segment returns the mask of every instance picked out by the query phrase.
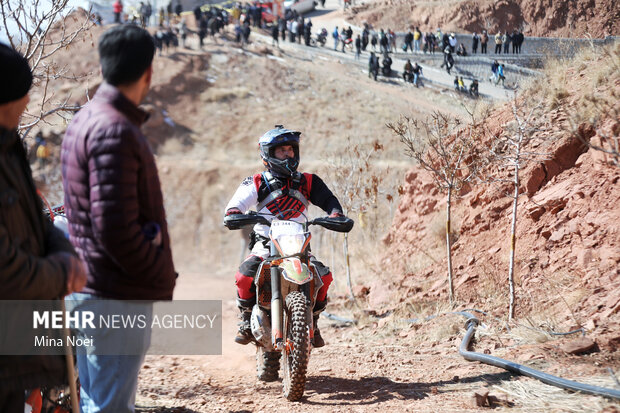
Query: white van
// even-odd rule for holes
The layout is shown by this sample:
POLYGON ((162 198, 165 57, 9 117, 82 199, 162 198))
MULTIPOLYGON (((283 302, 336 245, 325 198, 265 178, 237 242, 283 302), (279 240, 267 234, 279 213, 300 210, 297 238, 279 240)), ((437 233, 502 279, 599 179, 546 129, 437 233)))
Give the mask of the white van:
POLYGON ((289 9, 293 11, 297 11, 298 14, 303 14, 314 10, 316 5, 317 4, 315 0, 284 0, 284 6, 285 10, 289 9))

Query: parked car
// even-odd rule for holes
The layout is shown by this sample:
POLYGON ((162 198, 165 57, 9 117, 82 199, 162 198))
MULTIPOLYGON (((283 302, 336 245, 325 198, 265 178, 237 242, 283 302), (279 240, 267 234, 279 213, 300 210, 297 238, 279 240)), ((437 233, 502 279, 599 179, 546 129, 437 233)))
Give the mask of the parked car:
POLYGON ((298 14, 303 14, 314 10, 317 4, 315 0, 284 0, 284 6, 285 10, 297 11, 298 14))

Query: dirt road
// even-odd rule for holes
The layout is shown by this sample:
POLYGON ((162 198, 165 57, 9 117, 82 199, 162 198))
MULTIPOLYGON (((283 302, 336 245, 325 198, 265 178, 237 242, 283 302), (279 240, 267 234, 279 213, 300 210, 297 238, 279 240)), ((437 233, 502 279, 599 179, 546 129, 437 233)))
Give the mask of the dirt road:
MULTIPOLYGON (((378 410, 401 411, 477 411, 469 408, 469 391, 508 377, 498 369, 468 364, 458 355, 456 333, 462 321, 457 317, 446 319, 452 335, 431 347, 427 344, 413 346, 415 331, 405 324, 401 333, 394 335, 393 327, 381 326, 381 320, 364 320, 356 327, 343 327, 322 318, 320 324, 328 345, 312 352, 305 395, 301 402, 289 403, 282 395, 281 381, 270 383, 259 382, 255 375, 254 347, 235 344, 233 340, 236 328, 233 275, 217 274, 183 273, 175 293, 175 299, 223 299, 223 351, 221 356, 148 356, 140 375, 138 405, 139 411, 184 412, 242 411, 301 412, 369 412, 378 410)), ((336 313, 342 310, 342 300, 336 299, 336 303, 330 304, 329 310, 336 313)))

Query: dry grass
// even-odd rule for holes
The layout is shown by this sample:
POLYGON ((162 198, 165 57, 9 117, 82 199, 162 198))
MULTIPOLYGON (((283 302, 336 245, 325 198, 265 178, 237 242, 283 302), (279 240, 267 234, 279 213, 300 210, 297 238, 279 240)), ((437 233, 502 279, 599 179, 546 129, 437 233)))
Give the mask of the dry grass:
MULTIPOLYGON (((515 407, 508 410, 512 412, 520 411, 525 412, 561 412, 580 413, 599 412, 606 408, 618 407, 618 405, 600 397, 593 396, 570 392, 532 379, 519 379, 521 380, 505 381, 498 385, 494 385, 493 389, 503 392, 515 403, 515 407)), ((580 377, 575 381, 610 388, 617 388, 613 380, 609 377, 592 377, 584 379, 580 377)))

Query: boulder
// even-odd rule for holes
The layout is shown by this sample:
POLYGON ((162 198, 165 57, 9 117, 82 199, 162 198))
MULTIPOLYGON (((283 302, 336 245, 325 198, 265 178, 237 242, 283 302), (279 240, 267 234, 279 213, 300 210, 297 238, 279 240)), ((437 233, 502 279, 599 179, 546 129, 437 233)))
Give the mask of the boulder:
POLYGON ((585 337, 582 337, 572 340, 565 344, 560 347, 565 352, 569 354, 577 355, 582 354, 598 351, 598 347, 596 342, 589 338, 585 337))

